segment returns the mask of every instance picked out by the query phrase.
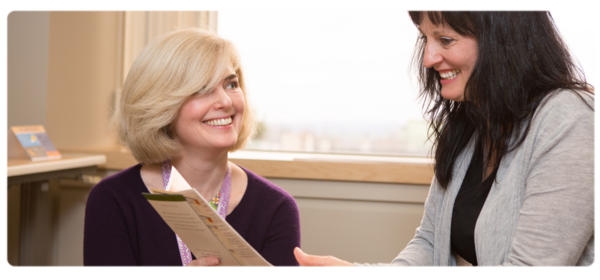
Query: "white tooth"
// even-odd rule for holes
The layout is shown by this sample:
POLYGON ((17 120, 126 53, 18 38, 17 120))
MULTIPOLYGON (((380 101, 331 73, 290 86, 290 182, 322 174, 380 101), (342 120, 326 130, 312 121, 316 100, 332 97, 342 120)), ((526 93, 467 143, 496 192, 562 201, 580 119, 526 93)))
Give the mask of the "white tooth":
POLYGON ((224 119, 219 119, 218 122, 219 125, 224 125, 224 119))

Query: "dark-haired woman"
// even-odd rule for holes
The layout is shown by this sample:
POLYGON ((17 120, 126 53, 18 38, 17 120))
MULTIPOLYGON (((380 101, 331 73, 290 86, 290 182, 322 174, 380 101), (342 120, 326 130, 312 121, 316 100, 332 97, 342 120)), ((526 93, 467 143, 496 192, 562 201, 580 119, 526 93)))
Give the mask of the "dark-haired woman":
MULTIPOLYGON (((421 95, 428 104, 432 135, 435 142, 435 174, 425 206, 425 213, 415 236, 393 261, 393 265, 478 265, 482 266, 501 265, 590 265, 594 260, 594 100, 592 87, 586 83, 584 75, 573 62, 548 12, 409 12, 421 35, 414 62, 419 64, 421 95)), ((352 265, 335 257, 310 256, 295 248, 295 255, 301 265, 352 265)))

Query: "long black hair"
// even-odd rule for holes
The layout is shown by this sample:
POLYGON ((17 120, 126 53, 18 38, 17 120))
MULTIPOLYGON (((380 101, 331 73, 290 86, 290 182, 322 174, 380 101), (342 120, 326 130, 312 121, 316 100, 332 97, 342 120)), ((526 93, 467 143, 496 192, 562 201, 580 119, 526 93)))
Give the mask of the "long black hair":
MULTIPOLYGON (((452 177, 452 172, 456 159, 475 134, 478 147, 485 147, 485 159, 491 159, 494 168, 491 177, 495 174, 502 157, 519 146, 525 139, 534 113, 544 98, 554 90, 564 88, 592 92, 583 72, 574 62, 553 21, 549 12, 415 12, 408 12, 414 24, 418 27, 426 15, 435 26, 442 24, 448 26, 461 35, 476 38, 478 42, 478 57, 471 75, 465 87, 464 98, 466 102, 459 102, 443 99, 441 95, 440 74, 432 68, 423 68, 425 41, 419 37, 414 53, 412 66, 417 69, 421 90, 420 95, 430 121, 429 130, 429 137, 434 143, 432 150, 435 156, 435 177, 442 186, 446 188, 452 177)), ((488 163, 481 168, 487 169, 488 163)))

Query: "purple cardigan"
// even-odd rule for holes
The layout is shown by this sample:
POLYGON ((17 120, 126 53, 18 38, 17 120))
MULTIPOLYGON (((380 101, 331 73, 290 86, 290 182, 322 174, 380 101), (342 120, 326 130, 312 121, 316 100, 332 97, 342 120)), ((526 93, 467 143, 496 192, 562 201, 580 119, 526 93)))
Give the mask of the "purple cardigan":
MULTIPOLYGON (((92 188, 86 204, 84 238, 84 265, 114 266, 119 265, 133 266, 138 265, 167 266, 182 266, 175 234, 141 194, 149 192, 142 180, 140 173, 141 164, 138 164, 104 179, 92 188)), ((259 253, 271 264, 277 266, 298 266, 293 253, 293 248, 300 245, 300 225, 298 208, 294 199, 286 191, 248 170, 244 169, 248 177, 248 183, 246 191, 237 207, 226 218, 227 222, 259 253)))

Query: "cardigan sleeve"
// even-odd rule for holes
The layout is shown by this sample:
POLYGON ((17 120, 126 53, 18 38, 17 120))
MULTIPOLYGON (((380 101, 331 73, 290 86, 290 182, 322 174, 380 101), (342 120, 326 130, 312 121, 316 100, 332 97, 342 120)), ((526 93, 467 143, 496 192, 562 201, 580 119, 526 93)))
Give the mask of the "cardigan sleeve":
POLYGON ((593 243, 594 227, 594 132, 593 111, 574 94, 560 94, 549 100, 532 122, 532 129, 528 138, 532 137, 530 142, 531 156, 527 171, 524 194, 517 224, 509 253, 503 265, 544 265, 561 266, 578 264, 589 242, 593 243))

